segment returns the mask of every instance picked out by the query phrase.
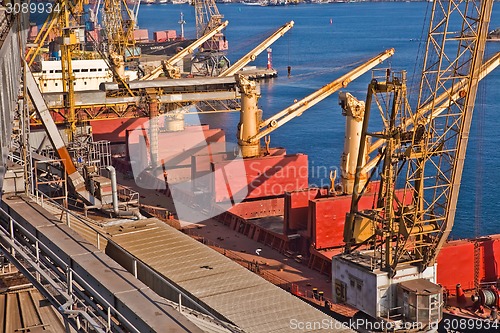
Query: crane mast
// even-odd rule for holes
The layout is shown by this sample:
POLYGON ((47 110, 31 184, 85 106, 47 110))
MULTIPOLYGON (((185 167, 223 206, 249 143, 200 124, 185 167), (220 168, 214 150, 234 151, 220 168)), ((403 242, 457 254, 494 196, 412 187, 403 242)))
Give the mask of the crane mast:
MULTIPOLYGON (((370 85, 367 99, 371 99, 377 93, 390 93, 394 96, 392 106, 385 116, 383 133, 372 135, 365 129, 360 140, 362 147, 367 136, 384 139, 385 146, 380 157, 383 163, 377 208, 371 223, 381 222, 382 227, 379 232, 385 247, 381 268, 394 274, 398 265, 415 264, 422 270, 434 263, 437 254, 450 233, 453 224, 474 103, 479 79, 492 5, 491 1, 476 2, 472 1, 461 1, 452 5, 438 2, 434 4, 422 74, 417 110, 424 110, 428 112, 413 112, 407 107, 405 77, 389 76, 384 83, 374 79, 370 85), (404 181, 402 197, 398 201, 394 195, 398 179, 404 181), (459 20, 464 23, 459 31, 453 31, 450 22, 459 20), (439 106, 440 112, 429 121, 429 114, 433 115, 439 106), (411 121, 414 125, 409 131, 404 124, 411 121), (444 99, 449 102, 445 105, 438 103, 444 99)), ((357 204, 362 194, 354 191, 351 209, 346 225, 346 249, 349 253, 352 247, 364 242, 354 240, 353 230, 357 227, 354 221, 359 214, 357 204)), ((363 168, 365 162, 358 158, 359 171, 363 168)), ((368 124, 369 118, 366 114, 364 121, 368 124)), ((359 182, 359 172, 354 180, 359 182)), ((371 101, 366 102, 367 109, 371 101)))
POLYGON ((374 75, 368 89, 359 146, 350 213, 347 214, 344 232, 345 252, 332 261, 333 276, 339 291, 335 300, 350 304, 375 318, 393 319, 398 316, 404 320, 430 325, 441 319, 442 297, 441 287, 435 284, 437 256, 453 227, 471 121, 479 80, 496 65, 496 57, 483 66, 483 59, 493 0, 459 0, 455 1, 435 0, 433 6, 428 32, 417 106, 412 110, 409 104, 406 87, 406 73, 387 70, 380 75, 374 75), (377 193, 372 210, 359 210, 359 201, 370 189, 377 193), (380 115, 383 128, 380 132, 369 131, 370 113, 380 115), (380 181, 376 187, 368 183, 377 171, 378 165, 380 181), (353 286, 366 295, 356 301, 353 286), (419 298, 418 305, 408 303, 412 297, 419 298), (371 112, 372 103, 378 106, 379 112, 371 112), (367 163, 366 152, 375 156, 367 163), (371 285, 370 289, 363 290, 363 283, 371 285), (424 321, 419 316, 418 311, 426 316, 424 321), (421 293, 422 288, 428 291, 427 296, 421 293), (366 181, 366 172, 371 169, 371 173, 366 181), (371 139, 378 139, 370 148, 371 139))
POLYGON ((133 31, 135 26, 135 19, 134 15, 129 9, 125 0, 104 0, 103 11, 103 24, 105 28, 108 51, 109 57, 112 62, 113 66, 119 77, 122 81, 125 76, 125 61, 137 59, 140 55, 135 46, 135 40, 133 35, 133 31))
POLYGON ((351 82, 387 59, 391 57, 394 53, 394 49, 388 49, 353 69, 339 78, 333 81, 293 104, 263 121, 261 118, 262 111, 258 109, 257 103, 260 96, 255 82, 250 80, 240 73, 235 75, 238 86, 241 91, 242 98, 240 116, 240 122, 238 126, 238 144, 241 150, 241 153, 244 158, 256 157, 261 154, 260 140, 288 122, 340 89, 346 87, 351 82))
POLYGON ((212 30, 221 24, 224 16, 220 14, 215 2, 215 0, 194 0, 193 3, 194 3, 196 19, 196 37, 200 38, 208 32, 212 30))
MULTIPOLYGON (((418 107, 431 103, 433 109, 432 101, 455 83, 462 81, 466 84, 459 92, 459 99, 450 104, 441 115, 427 124, 423 142, 419 145, 414 136, 411 146, 417 154, 421 151, 421 158, 408 160, 405 190, 416 192, 414 204, 418 211, 404 214, 402 218, 411 221, 410 226, 421 224, 434 224, 437 230, 429 235, 422 235, 421 250, 417 251, 416 260, 422 260, 420 267, 424 268, 432 264, 450 233, 453 226, 467 145, 479 78, 479 71, 482 64, 493 4, 493 0, 473 1, 443 2, 442 5, 449 5, 448 10, 444 11, 440 0, 433 6, 433 19, 430 26, 420 88, 418 107), (447 30, 442 31, 447 23, 441 16, 460 20, 463 24, 458 36, 447 30), (424 168, 436 164, 435 168, 424 168), (426 201, 428 197, 433 199, 426 201)), ((395 259, 396 263, 403 257, 408 255, 409 249, 405 244, 398 244, 395 259)), ((423 123, 425 119, 417 119, 417 123, 423 123)), ((447 90, 449 94, 455 93, 447 90)))

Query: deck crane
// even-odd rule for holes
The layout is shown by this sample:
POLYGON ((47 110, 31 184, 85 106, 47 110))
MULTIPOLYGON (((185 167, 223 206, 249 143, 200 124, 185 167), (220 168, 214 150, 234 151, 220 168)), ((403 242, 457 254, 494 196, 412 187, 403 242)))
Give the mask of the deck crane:
POLYGON ((208 32, 212 30, 221 24, 224 17, 225 16, 221 15, 216 5, 215 0, 194 0, 193 4, 195 8, 196 22, 196 34, 197 38, 201 38, 203 36, 208 32))
POLYGON ((135 19, 134 15, 129 9, 125 0, 104 0, 103 9, 103 24, 106 34, 106 41, 108 49, 108 54, 113 66, 119 77, 121 82, 125 80, 125 62, 139 59, 140 53, 135 45, 135 40, 133 35, 133 31, 135 27, 135 19))
MULTIPOLYGON (((425 117, 425 123, 429 122, 440 115, 444 111, 448 105, 459 98, 459 92, 463 89, 465 82, 461 81, 454 84, 451 90, 455 92, 452 97, 447 91, 443 93, 433 101, 436 106, 434 107, 433 112, 429 114, 431 107, 429 103, 421 107, 417 112, 418 117, 425 117)), ((498 52, 485 62, 482 66, 479 75, 479 79, 480 81, 500 65, 500 52, 498 52)), ((386 141, 385 139, 378 139, 368 145, 366 153, 368 155, 383 148, 386 141)), ((378 161, 378 158, 373 158, 366 161, 360 171, 360 175, 367 175, 376 165, 378 161)), ((403 124, 405 131, 411 126, 413 126, 415 117, 409 119, 403 124)), ((356 166, 355 164, 351 171, 352 175, 355 175, 356 166)), ((360 182, 360 186, 365 185, 360 182)), ((352 195, 352 191, 347 193, 352 195)))
POLYGON ((412 111, 408 103, 405 72, 385 71, 381 76, 374 76, 368 87, 354 182, 351 209, 346 218, 344 233, 345 251, 332 259, 332 277, 335 287, 335 300, 353 306, 373 318, 384 320, 391 325, 412 323, 422 330, 433 330, 442 317, 442 288, 436 284, 436 258, 453 226, 466 149, 478 83, 482 73, 481 69, 493 0, 464 0, 452 1, 436 0, 433 4, 417 107, 412 111), (380 183, 373 209, 361 211, 358 205, 368 186, 359 186, 365 159, 368 138, 383 139, 385 144, 378 152, 377 163, 380 167, 380 183), (379 132, 368 131, 372 102, 376 102, 384 129, 379 132))
POLYGON ((265 50, 272 44, 281 37, 287 32, 294 26, 294 21, 290 21, 281 27, 277 30, 270 36, 244 56, 228 68, 218 75, 221 77, 230 76, 235 74, 245 66, 249 61, 254 61, 259 54, 265 50))
MULTIPOLYGON (((195 55, 193 59, 191 72, 195 75, 212 76, 217 76, 230 63, 226 57, 227 43, 226 37, 222 33, 218 33, 205 42, 200 50, 195 55)), ((219 11, 214 0, 193 0, 193 4, 195 8, 197 38, 201 37, 221 24, 224 17, 219 11)))
POLYGON ((140 80, 150 80, 154 79, 158 77, 164 72, 169 78, 180 78, 180 73, 179 68, 175 66, 175 64, 189 54, 192 54, 196 48, 200 47, 206 41, 221 31, 227 26, 229 22, 225 21, 198 39, 190 45, 167 60, 163 62, 163 65, 159 66, 154 69, 148 74, 142 77, 140 80))
POLYGON ((257 108, 257 103, 259 95, 257 91, 255 82, 251 81, 241 74, 236 74, 236 79, 242 95, 241 103, 240 120, 238 127, 238 144, 241 150, 242 157, 247 158, 261 156, 261 151, 260 140, 292 119, 300 115, 305 111, 340 89, 347 86, 351 81, 362 75, 393 55, 395 49, 388 49, 347 73, 299 101, 295 103, 265 120, 260 119, 261 111, 257 108))

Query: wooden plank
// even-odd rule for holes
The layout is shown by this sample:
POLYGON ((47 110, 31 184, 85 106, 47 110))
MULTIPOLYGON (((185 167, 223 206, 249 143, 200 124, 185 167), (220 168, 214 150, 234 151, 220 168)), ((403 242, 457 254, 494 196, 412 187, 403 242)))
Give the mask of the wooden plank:
POLYGON ((16 293, 8 293, 6 296, 6 302, 5 325, 5 332, 13 332, 17 329, 21 328, 21 322, 20 315, 19 304, 16 293))

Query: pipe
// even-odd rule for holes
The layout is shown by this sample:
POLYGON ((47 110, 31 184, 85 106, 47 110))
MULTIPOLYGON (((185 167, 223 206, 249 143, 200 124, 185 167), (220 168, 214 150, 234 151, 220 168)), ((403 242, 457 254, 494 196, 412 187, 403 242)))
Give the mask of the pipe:
POLYGON ((121 211, 120 212, 118 202, 119 204, 118 197, 118 187, 116 177, 116 169, 112 166, 107 166, 106 168, 110 173, 110 175, 112 191, 113 213, 117 216, 134 216, 138 218, 136 219, 142 219, 144 218, 140 213, 138 209, 136 209, 128 211, 121 211))
POLYGON ((105 331, 101 325, 84 310, 73 310, 72 307, 74 303, 70 300, 67 301, 67 302, 59 306, 60 311, 67 315, 80 316, 84 318, 90 325, 92 329, 99 333, 104 333, 108 330, 105 331))
POLYGON ((116 173, 116 169, 112 166, 107 166, 106 168, 110 173, 112 192, 113 212, 117 214, 119 210, 118 203, 117 186, 116 173))

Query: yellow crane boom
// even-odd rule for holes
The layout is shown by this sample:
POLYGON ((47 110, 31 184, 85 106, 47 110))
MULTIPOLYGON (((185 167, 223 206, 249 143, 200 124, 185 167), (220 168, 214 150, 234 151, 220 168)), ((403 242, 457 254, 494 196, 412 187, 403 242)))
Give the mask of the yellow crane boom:
POLYGON ((164 72, 171 78, 179 78, 180 76, 179 70, 174 66, 178 61, 182 59, 189 54, 193 53, 195 49, 199 47, 206 41, 212 37, 216 34, 220 32, 230 23, 226 21, 203 36, 184 49, 167 60, 161 65, 152 70, 149 74, 144 76, 139 80, 150 80, 154 79, 158 77, 164 72))
POLYGON ((395 50, 392 48, 381 53, 337 79, 292 105, 264 121, 259 126, 260 128, 269 127, 251 139, 251 141, 259 139, 269 134, 293 118, 301 114, 306 110, 324 99, 338 90, 347 86, 352 81, 370 70, 394 54, 395 50))
MULTIPOLYGON (((436 97, 433 104, 438 106, 433 109, 431 103, 428 103, 421 107, 416 113, 419 119, 425 118, 427 123, 439 116, 450 104, 458 99, 460 93, 465 87, 466 81, 462 80, 458 82, 448 91, 443 92, 440 96, 436 97), (450 91, 454 92, 450 97, 450 91), (430 115, 428 111, 432 111, 430 115)), ((484 63, 479 74, 479 81, 485 77, 500 65, 500 52, 498 52, 484 63)), ((369 154, 377 150, 385 144, 386 140, 384 139, 378 139, 369 146, 367 153, 369 154)), ((377 159, 372 159, 363 166, 361 173, 365 173, 374 168, 377 163, 377 159)), ((404 124, 406 129, 414 124, 416 117, 408 119, 404 124)))
POLYGON ((257 56, 287 32, 294 26, 294 21, 290 21, 281 27, 265 40, 236 62, 220 74, 219 77, 223 77, 230 76, 236 74, 240 70, 248 63, 255 60, 257 56))
POLYGON ((341 88, 345 87, 353 80, 362 75, 393 55, 395 50, 391 48, 381 53, 337 79, 321 88, 313 93, 264 121, 259 121, 260 117, 257 105, 258 95, 255 88, 255 82, 247 80, 243 75, 236 75, 237 81, 240 88, 242 97, 238 138, 238 142, 242 151, 243 157, 259 156, 260 152, 260 144, 259 140, 310 108, 341 88))

